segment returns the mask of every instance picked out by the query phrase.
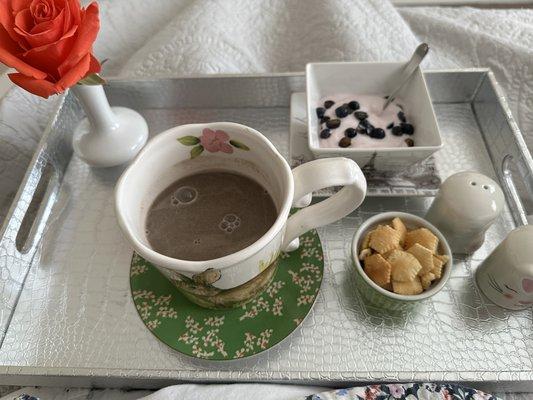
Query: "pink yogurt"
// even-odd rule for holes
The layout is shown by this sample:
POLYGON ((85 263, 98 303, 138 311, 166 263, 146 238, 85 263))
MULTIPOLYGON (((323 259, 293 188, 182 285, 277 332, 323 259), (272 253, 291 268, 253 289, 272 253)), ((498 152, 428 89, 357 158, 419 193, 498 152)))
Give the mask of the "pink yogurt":
MULTIPOLYGON (((335 101, 335 104, 325 111, 325 115, 333 119, 339 118, 335 114, 335 109, 344 104, 354 100, 360 104, 360 109, 356 111, 363 111, 367 113, 369 122, 376 128, 382 128, 385 132, 385 137, 382 139, 376 139, 364 134, 358 133, 356 137, 352 138, 350 148, 379 148, 408 147, 404 140, 412 136, 407 135, 395 136, 387 126, 393 121, 395 126, 401 123, 397 115, 399 111, 403 111, 397 104, 402 104, 401 99, 397 99, 390 104, 385 111, 381 111, 386 100, 383 96, 371 95, 343 94, 338 94, 322 98, 317 107, 324 107, 323 103, 327 100, 335 101)), ((344 133, 347 128, 355 128, 359 125, 359 120, 355 118, 353 112, 346 117, 340 119, 341 123, 339 127, 335 129, 331 129, 331 136, 326 139, 319 138, 319 145, 323 148, 339 148, 338 142, 346 135, 344 133)), ((322 129, 326 128, 325 124, 320 124, 318 135, 322 129)), ((407 121, 409 123, 409 118, 406 113, 407 121)), ((316 114, 312 117, 317 118, 316 114)))

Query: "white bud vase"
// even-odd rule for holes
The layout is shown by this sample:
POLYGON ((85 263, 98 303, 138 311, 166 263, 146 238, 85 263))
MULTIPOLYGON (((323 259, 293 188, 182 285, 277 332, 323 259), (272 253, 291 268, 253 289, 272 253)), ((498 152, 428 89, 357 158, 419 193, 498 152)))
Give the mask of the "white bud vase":
POLYGON ((73 137, 73 148, 75 153, 88 164, 95 167, 110 167, 122 164, 134 158, 148 140, 148 127, 144 118, 134 110, 122 107, 110 107, 102 85, 75 85, 71 89, 80 102, 85 112, 86 116, 75 129, 73 137))

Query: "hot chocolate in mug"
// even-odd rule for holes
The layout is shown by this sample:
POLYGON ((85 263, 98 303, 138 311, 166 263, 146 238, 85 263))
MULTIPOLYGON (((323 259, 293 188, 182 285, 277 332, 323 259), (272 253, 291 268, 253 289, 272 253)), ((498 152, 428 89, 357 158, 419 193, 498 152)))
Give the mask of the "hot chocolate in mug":
POLYGON ((183 293, 191 300, 202 306, 216 308, 237 306, 252 298, 266 287, 275 273, 277 259, 281 251, 290 251, 297 247, 297 238, 308 230, 337 221, 355 210, 364 200, 366 192, 366 180, 360 168, 354 161, 344 158, 331 158, 319 159, 299 166, 291 171, 289 165, 268 139, 256 130, 238 123, 218 122, 216 123, 183 125, 168 130, 151 139, 119 179, 115 191, 115 205, 119 225, 137 253, 152 263, 183 293), (251 245, 234 253, 215 259, 203 261, 191 261, 168 257, 153 250, 148 241, 145 227, 148 210, 156 197, 165 189, 177 180, 186 176, 208 171, 223 171, 237 173, 253 179, 266 189, 274 201, 277 211, 277 219, 267 232, 251 245), (329 186, 343 186, 336 194, 318 203, 310 205, 312 192, 329 186), (291 207, 305 207, 290 216, 291 207))

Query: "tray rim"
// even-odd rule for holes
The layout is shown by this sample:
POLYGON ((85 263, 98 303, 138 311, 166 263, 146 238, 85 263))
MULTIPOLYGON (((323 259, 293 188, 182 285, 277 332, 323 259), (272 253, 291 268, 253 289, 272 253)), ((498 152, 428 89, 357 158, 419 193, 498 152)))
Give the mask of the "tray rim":
MULTIPOLYGON (((325 377, 324 372, 302 371, 289 371, 298 377, 288 377, 287 372, 275 372, 263 371, 243 373, 235 371, 216 370, 217 378, 208 377, 209 370, 137 369, 123 369, 83 367, 52 367, 0 365, 0 381, 4 384, 22 384, 26 383, 48 385, 55 385, 54 381, 65 379, 79 380, 80 384, 92 386, 96 382, 103 382, 113 384, 113 379, 121 386, 123 381, 129 386, 134 387, 132 380, 139 380, 141 387, 160 387, 159 383, 164 384, 177 381, 210 382, 285 382, 289 380, 300 383, 308 382, 321 385, 326 385, 338 382, 345 384, 349 382, 364 383, 365 376, 353 371, 334 371, 326 372, 329 376, 325 377), (110 373, 115 370, 120 371, 120 376, 110 377, 110 373), (142 376, 144 374, 158 375, 158 378, 142 376), (153 381, 157 386, 151 384, 143 381, 153 381)), ((516 371, 460 371, 456 372, 444 371, 404 371, 400 372, 364 371, 365 375, 371 374, 376 379, 386 382, 425 381, 451 381, 472 382, 489 384, 493 382, 499 389, 506 384, 512 385, 512 390, 533 390, 533 369, 516 371)), ((483 73, 491 82, 496 91, 499 104, 506 112, 507 121, 513 133, 513 137, 531 167, 533 161, 522 134, 511 113, 503 90, 489 68, 468 68, 464 69, 444 69, 424 70, 424 73, 483 73)), ((285 73, 231 74, 223 74, 180 76, 173 75, 150 78, 126 78, 115 76, 106 78, 110 83, 147 82, 170 80, 218 79, 222 78, 235 79, 246 79, 294 77, 305 77, 305 72, 283 72, 285 73)), ((26 187, 31 173, 38 162, 50 136, 57 112, 50 117, 46 127, 0 229, 0 241, 4 237, 7 226, 13 215, 18 200, 26 187)), ((69 91, 57 97, 58 101, 53 111, 61 110, 69 91)), ((27 262, 31 264, 32 255, 27 262)), ((480 80, 477 92, 483 80, 480 80)), ((16 310, 17 304, 12 309, 16 310)))
MULTIPOLYGON (((179 75, 181 74, 164 74, 158 75, 152 78, 140 77, 123 77, 116 75, 104 76, 106 81, 115 82, 145 82, 165 80, 186 80, 209 79, 218 79, 222 78, 239 79, 243 78, 250 79, 268 78, 297 77, 305 77, 305 71, 294 71, 292 72, 277 72, 255 73, 237 73, 203 74, 179 75)), ((489 73, 493 71, 488 67, 472 67, 470 68, 452 68, 424 69, 421 71, 425 74, 452 73, 489 73)))

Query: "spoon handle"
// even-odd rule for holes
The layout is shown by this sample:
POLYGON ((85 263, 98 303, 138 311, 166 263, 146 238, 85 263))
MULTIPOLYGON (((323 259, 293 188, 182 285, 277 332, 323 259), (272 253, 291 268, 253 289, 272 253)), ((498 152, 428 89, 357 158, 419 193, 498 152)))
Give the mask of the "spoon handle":
POLYGON ((420 64, 429 51, 429 47, 427 43, 422 43, 417 47, 410 60, 406 66, 403 72, 401 80, 401 84, 390 94, 382 109, 385 110, 394 99, 404 86, 409 80, 413 73, 420 64))

